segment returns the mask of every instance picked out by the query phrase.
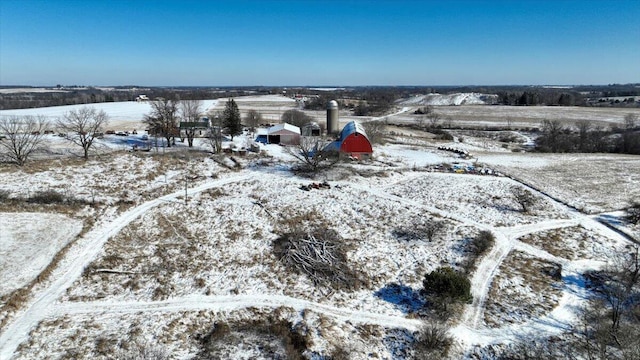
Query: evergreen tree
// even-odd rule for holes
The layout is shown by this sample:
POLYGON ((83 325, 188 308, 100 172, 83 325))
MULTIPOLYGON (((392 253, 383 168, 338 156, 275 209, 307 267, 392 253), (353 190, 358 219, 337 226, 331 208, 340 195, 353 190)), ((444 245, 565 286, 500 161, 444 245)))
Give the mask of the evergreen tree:
POLYGON ((223 114, 223 125, 227 133, 231 136, 231 140, 233 140, 233 137, 242 133, 241 116, 237 105, 233 99, 229 99, 226 104, 223 114))

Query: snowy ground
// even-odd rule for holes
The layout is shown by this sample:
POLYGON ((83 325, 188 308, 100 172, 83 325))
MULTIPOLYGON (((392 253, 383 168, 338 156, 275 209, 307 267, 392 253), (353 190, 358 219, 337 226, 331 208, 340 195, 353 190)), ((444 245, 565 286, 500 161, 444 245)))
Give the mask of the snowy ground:
POLYGON ((82 228, 82 222, 62 215, 42 213, 0 213, 0 282, 2 286, 0 290, 0 298, 25 285, 36 277, 51 261, 57 252, 77 235, 82 228))
MULTIPOLYGON (((424 301, 419 294, 424 274, 444 264, 458 268, 466 261, 468 241, 481 230, 491 231, 496 236, 495 246, 477 262, 471 277, 473 300, 452 323, 451 333, 456 339, 453 356, 462 357, 474 347, 503 343, 524 336, 531 338, 561 333, 574 321, 587 295, 582 278, 584 271, 604 266, 611 255, 628 245, 630 241, 598 222, 598 217, 584 215, 564 203, 596 212, 623 207, 623 199, 608 187, 592 185, 603 181, 627 196, 637 191, 637 157, 586 154, 581 162, 559 155, 509 153, 464 142, 475 149, 477 159, 462 160, 450 152, 437 150, 438 143, 425 137, 396 136, 391 144, 376 147, 373 162, 343 164, 317 178, 331 183, 331 189, 300 190, 312 181, 290 173, 291 159, 279 145, 263 146, 263 154, 237 159, 240 169, 228 169, 230 158, 215 158, 203 152, 130 153, 114 149, 87 162, 67 157, 46 162, 38 161, 23 169, 2 165, 0 189, 23 198, 40 189, 55 189, 91 203, 60 219, 64 244, 80 230, 72 219, 88 212, 96 214, 95 224, 71 244, 51 274, 37 283, 19 310, 1 309, 0 359, 61 358, 111 358, 134 347, 157 346, 178 359, 234 352, 238 358, 267 357, 265 344, 286 340, 264 336, 261 323, 284 321, 306 330, 307 357, 346 354, 355 359, 375 357, 390 359, 410 358, 414 333, 424 322, 419 313, 424 301), (283 266, 272 250, 272 242, 287 230, 314 226, 335 229, 348 247, 347 263, 362 278, 356 286, 316 286, 309 278, 283 266), (508 177, 434 172, 434 165, 455 163, 493 167, 545 192, 533 192, 538 201, 530 213, 522 213, 509 194, 512 187, 525 186, 508 177), (408 239, 401 235, 423 221, 442 221, 446 230, 431 242, 424 238, 408 239), (223 321, 231 327, 230 332, 209 344, 206 350, 201 339, 223 321), (238 324, 257 322, 252 332, 238 324), (620 176, 611 181, 612 169, 620 176), (574 172, 584 166, 588 171, 574 172)), ((30 213, 3 214, 1 246, 38 240, 23 229, 37 230, 39 225, 6 226, 3 219, 28 219, 51 208, 30 207, 30 213)), ((27 270, 12 265, 32 252, 29 246, 12 247, 11 258, 0 274, 33 277, 27 270)), ((623 230, 638 231, 621 220, 621 212, 607 213, 607 219, 623 230)), ((270 350, 279 355, 285 349, 277 346, 270 350)))
MULTIPOLYGON (((575 125, 576 121, 587 120, 593 124, 607 127, 614 126, 623 126, 625 115, 632 113, 640 116, 640 108, 603 108, 547 106, 505 106, 467 105, 465 106, 434 106, 435 112, 441 116, 441 123, 446 121, 455 127, 460 126, 482 128, 486 127, 515 128, 531 128, 540 127, 544 120, 559 120, 565 125, 575 125)), ((415 115, 411 112, 404 116, 394 119, 395 122, 414 122, 419 115, 415 115)))
POLYGON ((417 95, 407 99, 401 99, 398 103, 404 106, 423 106, 428 105, 437 106, 483 105, 496 103, 498 99, 498 96, 494 94, 466 93, 459 93, 443 95, 441 94, 431 93, 433 94, 421 95, 417 95))

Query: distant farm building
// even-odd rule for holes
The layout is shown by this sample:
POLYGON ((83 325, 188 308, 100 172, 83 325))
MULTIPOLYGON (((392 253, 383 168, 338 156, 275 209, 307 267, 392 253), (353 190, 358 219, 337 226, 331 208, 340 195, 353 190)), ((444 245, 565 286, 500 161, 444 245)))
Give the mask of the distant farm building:
POLYGON ((190 133, 195 137, 203 137, 207 136, 210 128, 210 123, 208 118, 204 117, 199 121, 193 122, 179 122, 180 137, 183 138, 187 137, 187 134, 190 133))
POLYGON ((278 124, 267 129, 258 129, 255 141, 267 144, 300 145, 301 131, 299 127, 286 123, 278 124))
POLYGON ((136 97, 136 101, 140 102, 147 101, 150 99, 147 96, 147 95, 142 94, 136 97))
POLYGON ((302 136, 320 136, 321 134, 321 129, 320 125, 314 122, 312 122, 307 124, 301 128, 302 136))
POLYGON ((324 150, 327 151, 334 151, 338 152, 342 155, 351 156, 358 159, 369 158, 373 152, 371 143, 366 134, 362 125, 355 121, 348 122, 340 133, 339 139, 327 145, 324 150))

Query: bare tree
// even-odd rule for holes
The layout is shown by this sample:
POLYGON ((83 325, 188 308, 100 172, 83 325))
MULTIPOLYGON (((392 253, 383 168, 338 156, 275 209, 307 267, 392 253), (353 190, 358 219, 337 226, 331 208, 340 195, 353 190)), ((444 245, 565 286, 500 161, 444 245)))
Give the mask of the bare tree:
POLYGON ((172 145, 172 140, 175 145, 175 137, 178 132, 177 122, 178 116, 178 100, 159 98, 149 103, 152 108, 150 114, 145 115, 144 120, 143 120, 148 126, 151 133, 156 136, 161 136, 166 139, 169 147, 172 145))
POLYGON ((222 148, 222 114, 219 112, 213 112, 208 115, 210 120, 211 125, 209 130, 208 137, 209 143, 212 149, 212 152, 217 154, 221 152, 222 148))
POLYGON ((430 123, 430 127, 433 128, 437 128, 439 124, 441 117, 439 114, 434 111, 432 111, 426 115, 430 123))
MULTIPOLYGON (((592 317, 585 322, 585 333, 589 347, 599 349, 600 353, 607 354, 609 345, 615 347, 624 354, 632 355, 628 357, 625 355, 620 358, 637 359, 640 352, 640 344, 638 337, 639 320, 634 312, 640 304, 640 291, 638 287, 640 283, 640 251, 639 247, 633 247, 628 253, 620 254, 603 270, 587 274, 591 286, 600 296, 584 311, 592 317)), ((608 355, 601 358, 610 358, 608 355)))
POLYGON ((379 121, 371 121, 362 123, 362 125, 365 130, 367 137, 371 143, 378 144, 382 144, 385 142, 386 128, 387 125, 385 121, 377 120, 379 121))
POLYGON ((12 162, 20 166, 23 166, 31 154, 38 149, 43 141, 43 137, 46 127, 46 123, 43 117, 25 116, 22 117, 16 116, 9 117, 0 119, 0 131, 7 138, 0 141, 0 148, 5 148, 5 156, 12 162))
POLYGON ((557 152, 564 146, 562 134, 565 130, 562 124, 559 120, 548 120, 544 119, 542 123, 542 133, 538 141, 538 142, 543 150, 547 150, 553 152, 557 152))
POLYGON ((84 159, 88 159, 89 151, 95 139, 102 134, 102 128, 108 124, 108 116, 104 110, 98 110, 92 107, 85 106, 77 110, 73 110, 65 114, 57 123, 58 128, 65 134, 65 139, 77 145, 82 147, 84 159))
POLYGON ((312 117, 299 110, 292 109, 284 112, 281 118, 282 122, 297 126, 301 128, 305 125, 313 121, 312 117))
POLYGON ((285 151, 303 164, 304 169, 314 173, 318 171, 321 167, 333 165, 337 162, 338 158, 337 154, 333 151, 325 149, 326 141, 319 137, 302 137, 299 145, 293 146, 285 147, 285 151))
POLYGON ((522 212, 527 213, 530 209, 537 201, 533 194, 528 190, 517 186, 511 187, 511 193, 513 197, 514 201, 515 201, 521 206, 522 212))
POLYGON ((202 106, 202 100, 181 100, 179 103, 179 110, 183 123, 179 125, 182 131, 183 128, 188 142, 188 146, 192 148, 197 126, 198 128, 202 106))
POLYGON ((259 125, 262 121, 262 114, 256 110, 250 109, 245 116, 245 120, 244 121, 246 126, 250 128, 251 132, 254 132, 256 127, 260 126, 259 125))
POLYGON ((638 121, 638 114, 629 113, 625 115, 624 120, 625 130, 630 130, 634 129, 637 125, 638 121))
POLYGON ((507 129, 511 130, 513 123, 513 118, 509 117, 507 117, 506 121, 507 125, 507 129))
POLYGON ((576 126, 579 132, 579 151, 584 152, 589 151, 591 147, 589 139, 589 133, 591 129, 591 123, 587 120, 581 120, 576 122, 576 126))

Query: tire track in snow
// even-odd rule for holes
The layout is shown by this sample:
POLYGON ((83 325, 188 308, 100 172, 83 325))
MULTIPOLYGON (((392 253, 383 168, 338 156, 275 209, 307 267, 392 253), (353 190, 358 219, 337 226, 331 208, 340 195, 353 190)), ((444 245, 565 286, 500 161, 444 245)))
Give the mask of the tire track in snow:
MULTIPOLYGON (((72 256, 75 258, 69 262, 65 262, 60 265, 67 268, 61 268, 60 274, 48 287, 36 294, 27 307, 20 312, 0 333, 0 359, 7 359, 11 358, 20 344, 28 339, 29 333, 43 318, 50 315, 56 300, 73 284, 76 279, 80 277, 84 269, 98 254, 102 249, 103 245, 130 223, 149 210, 185 194, 185 190, 181 190, 144 203, 134 208, 128 210, 115 219, 99 227, 88 232, 78 244, 82 247, 67 255, 67 258, 72 256)), ((257 177, 257 174, 246 174, 206 183, 187 190, 187 194, 191 195, 212 188, 257 177)))
POLYGON ((374 324, 387 327, 401 327, 416 331, 423 321, 416 319, 411 319, 401 316, 397 316, 347 309, 282 295, 257 295, 188 296, 161 301, 141 302, 70 302, 59 305, 49 316, 56 316, 82 314, 100 314, 115 315, 142 312, 164 312, 210 310, 216 310, 229 311, 251 307, 265 307, 276 308, 282 306, 289 307, 299 311, 306 309, 314 311, 346 322, 374 324))
POLYGON ((538 223, 505 228, 493 228, 496 241, 491 251, 481 259, 480 264, 478 264, 471 280, 473 300, 471 306, 466 309, 462 317, 462 323, 466 326, 473 329, 477 329, 481 327, 486 302, 491 286, 492 280, 498 272, 500 266, 509 253, 515 248, 540 258, 558 262, 564 266, 570 261, 553 256, 545 251, 519 241, 517 239, 523 236, 533 233, 578 225, 578 221, 574 219, 567 220, 551 220, 538 223))

